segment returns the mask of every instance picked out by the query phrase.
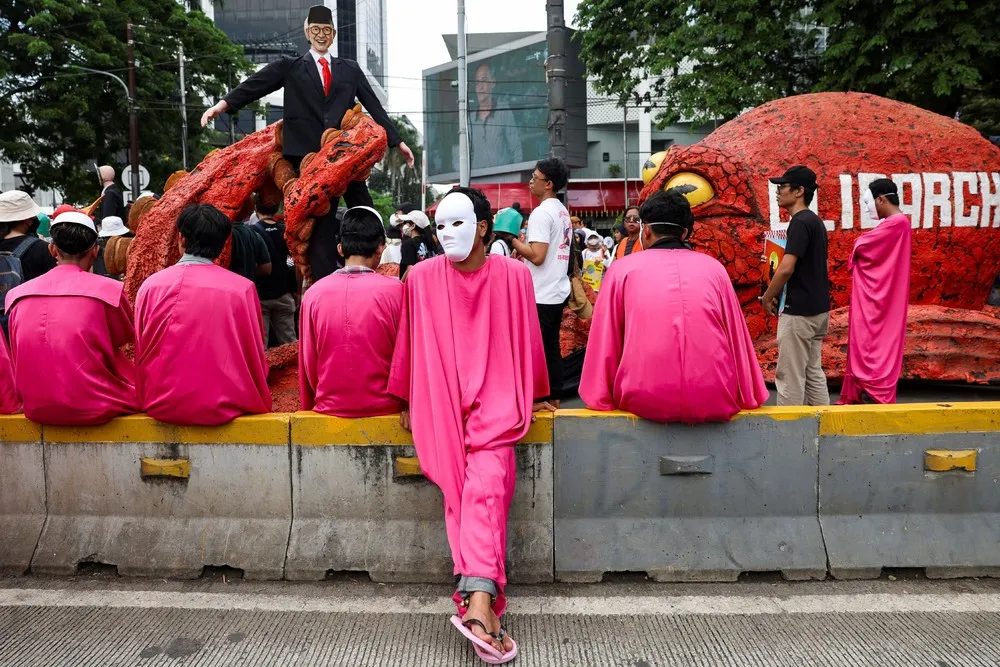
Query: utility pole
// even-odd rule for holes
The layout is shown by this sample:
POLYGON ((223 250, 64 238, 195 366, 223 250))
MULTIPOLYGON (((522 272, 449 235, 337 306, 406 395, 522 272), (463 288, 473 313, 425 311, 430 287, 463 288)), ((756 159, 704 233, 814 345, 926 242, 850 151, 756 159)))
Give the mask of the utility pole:
POLYGON ((178 56, 179 62, 180 96, 182 127, 182 166, 185 171, 187 170, 187 160, 188 126, 186 104, 185 69, 184 58, 184 48, 182 42, 179 46, 178 56))
MULTIPOLYGON (((234 114, 230 112, 229 117, 229 145, 235 144, 235 125, 239 118, 239 114, 234 114)), ((227 66, 228 74, 228 86, 229 90, 233 90, 231 64, 227 66)))
POLYGON ((458 30, 457 34, 458 60, 458 94, 460 185, 466 188, 469 184, 470 177, 468 122, 468 92, 466 27, 465 0, 458 0, 458 30))
POLYGON ((131 181, 131 194, 133 203, 138 199, 140 190, 139 179, 139 160, 138 127, 135 82, 135 58, 133 25, 130 20, 127 24, 128 91, 129 97, 130 119, 130 153, 131 181))
POLYGON ((629 204, 628 175, 628 163, 629 161, 627 139, 627 97, 623 105, 623 168, 624 200, 626 208, 629 204))
POLYGON ((562 0, 546 0, 547 18, 547 44, 548 56, 545 63, 548 83, 548 100, 549 104, 548 125, 550 148, 550 155, 565 161, 567 157, 565 132, 566 122, 566 70, 567 32, 564 16, 564 4, 562 0))

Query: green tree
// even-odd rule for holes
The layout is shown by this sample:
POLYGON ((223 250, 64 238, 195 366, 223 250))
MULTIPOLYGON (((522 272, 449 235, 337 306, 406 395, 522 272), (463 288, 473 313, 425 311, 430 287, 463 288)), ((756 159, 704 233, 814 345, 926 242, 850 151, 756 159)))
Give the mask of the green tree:
POLYGON ((868 92, 907 102, 950 116, 957 115, 985 132, 1000 131, 1000 86, 995 82, 1000 63, 1000 0, 865 0, 678 0, 668 5, 654 0, 582 0, 576 17, 583 58, 600 91, 624 98, 630 97, 645 79, 664 104, 656 119, 663 125, 685 118, 700 122, 731 119, 746 110, 770 100, 806 92, 846 90, 868 92))
POLYGON ((204 98, 214 98, 224 92, 230 72, 236 81, 252 68, 238 48, 200 11, 191 12, 173 0, 112 0, 96 2, 85 0, 6 0, 0 20, 0 115, 5 119, 0 128, 0 158, 21 163, 29 188, 57 187, 70 202, 89 202, 98 194, 92 164, 112 164, 121 169, 127 162, 129 139, 129 113, 125 90, 111 78, 66 67, 73 65, 110 72, 127 80, 126 24, 135 23, 136 95, 139 111, 140 162, 151 172, 151 188, 160 189, 167 175, 181 167, 181 111, 179 103, 178 46, 183 43, 186 57, 187 112, 189 128, 189 167, 197 163, 209 149, 206 132, 199 124, 204 98))
POLYGON ((582 57, 601 92, 627 100, 647 81, 652 95, 664 102, 657 110, 657 120, 662 126, 687 118, 698 124, 734 117, 743 111, 770 100, 808 90, 820 70, 814 47, 821 33, 811 22, 802 0, 678 0, 669 4, 652 0, 582 0, 576 18, 582 57))
POLYGON ((415 163, 413 170, 408 167, 404 158, 396 149, 390 149, 381 163, 373 169, 369 185, 371 189, 389 194, 395 203, 409 202, 419 206, 421 191, 423 147, 420 134, 406 115, 398 116, 390 116, 403 140, 414 151, 415 163))

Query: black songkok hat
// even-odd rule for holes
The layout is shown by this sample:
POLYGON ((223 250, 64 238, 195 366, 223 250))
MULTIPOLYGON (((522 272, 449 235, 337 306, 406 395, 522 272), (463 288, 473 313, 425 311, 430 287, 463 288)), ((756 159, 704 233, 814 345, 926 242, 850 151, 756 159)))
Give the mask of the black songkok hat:
POLYGON ((331 9, 324 5, 311 6, 308 13, 307 22, 308 24, 333 25, 333 18, 331 9))

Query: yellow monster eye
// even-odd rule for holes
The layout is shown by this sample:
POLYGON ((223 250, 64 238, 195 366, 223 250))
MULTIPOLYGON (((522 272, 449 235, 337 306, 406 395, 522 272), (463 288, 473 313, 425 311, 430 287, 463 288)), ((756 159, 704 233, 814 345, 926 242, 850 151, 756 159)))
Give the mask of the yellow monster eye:
POLYGON ((664 186, 664 190, 684 185, 694 186, 696 189, 684 194, 692 208, 712 200, 715 196, 714 190, 708 180, 697 174, 690 172, 682 172, 670 178, 664 186))

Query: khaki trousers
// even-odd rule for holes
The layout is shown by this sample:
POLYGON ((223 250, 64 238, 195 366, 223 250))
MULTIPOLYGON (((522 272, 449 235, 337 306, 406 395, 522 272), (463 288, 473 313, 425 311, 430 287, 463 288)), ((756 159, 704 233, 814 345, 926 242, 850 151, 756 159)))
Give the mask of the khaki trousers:
POLYGON ((798 316, 783 314, 779 317, 777 336, 779 351, 776 374, 777 402, 778 406, 792 406, 807 405, 812 406, 829 405, 830 401, 826 378, 822 365, 822 346, 829 327, 829 312, 814 316, 798 316))

